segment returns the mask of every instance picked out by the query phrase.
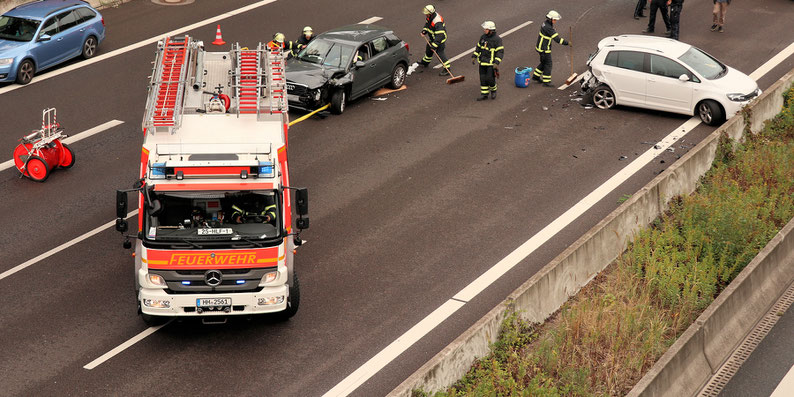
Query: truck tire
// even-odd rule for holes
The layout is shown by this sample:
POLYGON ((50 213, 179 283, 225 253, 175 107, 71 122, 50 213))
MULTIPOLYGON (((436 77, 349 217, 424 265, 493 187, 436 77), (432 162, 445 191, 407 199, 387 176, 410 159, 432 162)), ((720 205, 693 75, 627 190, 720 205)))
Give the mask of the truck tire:
POLYGON ((340 88, 335 90, 332 94, 331 98, 330 107, 331 113, 336 114, 342 114, 344 111, 346 99, 346 92, 344 88, 340 88))
POLYGON ((284 321, 288 320, 296 314, 298 310, 300 301, 300 295, 299 282, 297 274, 294 268, 292 274, 293 279, 293 283, 291 287, 289 287, 289 296, 287 299, 287 308, 283 311, 278 314, 278 319, 284 321))
MULTIPOLYGON (((141 303, 138 300, 138 311, 143 321, 147 326, 152 327, 160 325, 165 323, 168 318, 163 316, 158 316, 146 314, 142 312, 140 307, 141 303)), ((137 298, 137 291, 136 296, 137 298)))

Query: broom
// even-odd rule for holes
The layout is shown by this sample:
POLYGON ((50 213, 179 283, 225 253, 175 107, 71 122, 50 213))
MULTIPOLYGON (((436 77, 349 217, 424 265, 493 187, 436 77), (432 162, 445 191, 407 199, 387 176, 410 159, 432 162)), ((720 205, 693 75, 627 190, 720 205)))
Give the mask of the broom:
MULTIPOLYGON (((570 76, 565 82, 566 85, 570 85, 576 78, 578 74, 574 72, 573 51, 572 46, 569 45, 570 49, 570 56, 571 74, 570 76)), ((569 27, 569 37, 571 42, 573 41, 572 38, 572 27, 569 27)))
POLYGON ((447 71, 452 77, 446 80, 446 84, 452 84, 464 81, 465 77, 462 75, 458 76, 454 76, 450 70, 445 64, 430 43, 428 39, 424 34, 422 36, 441 63, 441 64, 447 71))

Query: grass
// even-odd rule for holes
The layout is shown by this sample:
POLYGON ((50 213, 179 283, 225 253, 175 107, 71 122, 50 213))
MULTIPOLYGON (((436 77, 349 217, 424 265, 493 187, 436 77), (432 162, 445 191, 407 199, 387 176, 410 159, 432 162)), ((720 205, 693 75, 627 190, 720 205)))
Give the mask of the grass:
MULTIPOLYGON (((544 324, 526 324, 515 312, 504 321, 502 333, 489 356, 479 359, 462 379, 447 390, 436 393, 435 397, 474 396, 609 396, 626 394, 666 350, 786 223, 794 217, 794 86, 785 95, 784 109, 759 134, 746 136, 746 141, 731 151, 734 144, 723 137, 713 166, 694 195, 674 198, 667 212, 639 234, 622 255, 570 300, 544 324)), ((427 395, 416 390, 415 395, 427 395)))

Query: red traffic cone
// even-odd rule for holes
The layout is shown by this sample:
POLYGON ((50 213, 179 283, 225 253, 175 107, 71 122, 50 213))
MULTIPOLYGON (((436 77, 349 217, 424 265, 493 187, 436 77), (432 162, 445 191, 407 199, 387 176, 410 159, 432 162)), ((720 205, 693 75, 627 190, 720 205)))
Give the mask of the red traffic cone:
POLYGON ((216 33, 216 37, 215 41, 212 42, 213 45, 225 45, 226 43, 227 42, 223 41, 221 31, 220 25, 218 23, 216 33))

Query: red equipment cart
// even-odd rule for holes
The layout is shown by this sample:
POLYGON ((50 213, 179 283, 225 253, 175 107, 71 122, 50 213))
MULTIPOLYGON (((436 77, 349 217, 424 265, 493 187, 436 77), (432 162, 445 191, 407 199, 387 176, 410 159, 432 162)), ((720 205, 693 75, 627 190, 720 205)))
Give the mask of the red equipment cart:
POLYGON ((13 155, 14 164, 21 173, 20 177, 24 175, 37 182, 43 182, 48 178, 51 171, 58 167, 63 168, 69 168, 74 165, 75 157, 71 149, 61 140, 67 137, 57 120, 57 113, 55 108, 49 108, 42 111, 42 128, 20 139, 21 143, 15 148, 13 155))

